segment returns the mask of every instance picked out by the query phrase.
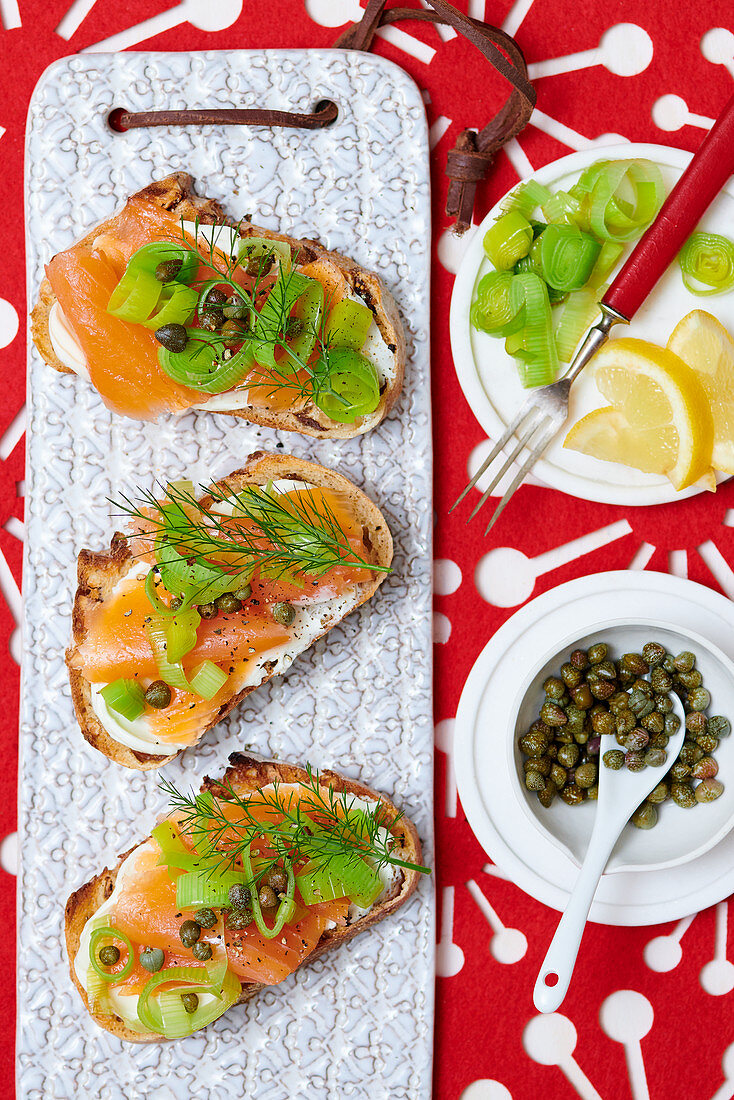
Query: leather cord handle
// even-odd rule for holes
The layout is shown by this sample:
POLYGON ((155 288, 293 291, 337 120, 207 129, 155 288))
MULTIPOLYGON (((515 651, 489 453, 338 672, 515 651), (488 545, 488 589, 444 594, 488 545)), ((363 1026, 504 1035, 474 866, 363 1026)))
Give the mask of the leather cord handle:
POLYGON ((498 28, 463 14, 445 0, 428 0, 433 10, 399 7, 386 9, 387 0, 368 0, 362 19, 341 35, 335 45, 346 49, 369 50, 379 27, 403 20, 437 23, 451 26, 477 48, 511 86, 511 92, 505 104, 481 131, 466 129, 459 134, 454 147, 448 154, 446 172, 450 179, 446 208, 447 215, 456 218, 456 231, 462 233, 471 225, 477 183, 485 177, 497 151, 526 125, 535 105, 536 93, 527 75, 527 68, 523 54, 514 39, 498 28))
POLYGON ((113 111, 109 117, 110 126, 116 131, 161 126, 214 125, 243 125, 313 129, 323 128, 334 122, 338 114, 337 104, 329 100, 323 100, 312 113, 299 113, 260 109, 238 109, 234 108, 160 111, 132 113, 120 108, 113 111))

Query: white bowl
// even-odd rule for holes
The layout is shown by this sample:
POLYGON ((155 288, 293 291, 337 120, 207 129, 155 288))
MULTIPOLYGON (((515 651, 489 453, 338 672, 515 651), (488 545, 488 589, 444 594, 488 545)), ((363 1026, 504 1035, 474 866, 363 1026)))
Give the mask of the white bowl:
MULTIPOLYGON (((450 311, 450 336, 453 360, 459 383, 473 413, 491 440, 499 438, 528 395, 520 383, 515 362, 506 352, 503 341, 475 329, 470 323, 469 313, 479 279, 492 268, 483 251, 483 235, 501 212, 501 199, 474 231, 462 260, 453 288, 450 311)), ((627 506, 643 506, 679 500, 702 491, 698 484, 678 493, 666 478, 588 456, 562 447, 566 432, 562 429, 533 468, 533 476, 543 484, 583 499, 627 506)), ((707 300, 693 295, 684 285, 677 264, 670 266, 636 314, 630 326, 616 325, 611 336, 623 335, 639 337, 664 345, 678 321, 692 309, 707 308, 731 331, 734 327, 734 291, 707 300)), ((577 152, 541 167, 530 177, 554 190, 570 188, 587 166, 600 160, 647 159, 659 164, 669 191, 691 159, 690 152, 659 145, 627 143, 577 152)), ((727 183, 702 218, 698 229, 731 235, 734 230, 734 182, 727 183)), ((567 429, 589 411, 606 404, 593 381, 593 368, 587 368, 573 384, 567 429)))
MULTIPOLYGON (((706 713, 727 716, 734 726, 734 664, 719 648, 700 635, 657 620, 642 619, 632 624, 627 620, 605 620, 591 625, 582 636, 572 634, 553 645, 538 661, 525 678, 516 696, 514 728, 507 740, 508 769, 513 779, 513 794, 530 823, 579 864, 583 861, 592 827, 596 803, 591 801, 571 807, 558 798, 546 810, 533 792, 528 791, 523 780, 523 756, 517 741, 537 717, 545 696, 542 685, 548 676, 556 675, 574 648, 586 649, 598 640, 607 643, 612 659, 618 660, 624 652, 640 652, 646 641, 658 641, 674 654, 691 649, 712 701, 706 713)), ((715 754, 725 792, 715 801, 684 809, 669 800, 659 807, 658 823, 652 830, 642 830, 626 825, 610 857, 606 872, 658 870, 678 866, 700 856, 721 841, 734 826, 734 733, 721 740, 715 754)), ((655 769, 661 780, 668 768, 655 769)))

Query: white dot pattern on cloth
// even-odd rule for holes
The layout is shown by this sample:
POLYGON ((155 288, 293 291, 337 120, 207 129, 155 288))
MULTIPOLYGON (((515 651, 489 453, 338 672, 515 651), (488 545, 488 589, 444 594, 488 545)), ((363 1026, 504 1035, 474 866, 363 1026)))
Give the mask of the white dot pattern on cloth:
POLYGON ((347 23, 359 20, 363 13, 358 0, 305 0, 305 6, 308 16, 318 25, 328 27, 338 27, 347 23))
POLYGON ((512 1095, 508 1089, 504 1085, 497 1081, 492 1079, 481 1079, 475 1081, 466 1088, 462 1093, 459 1100, 512 1100, 512 1095))
POLYGON ((18 864, 18 837, 17 832, 13 832, 5 837, 0 845, 0 866, 5 871, 10 874, 16 875, 18 864))
POLYGON ((451 632, 452 627, 450 621, 446 615, 440 612, 434 612, 433 617, 433 640, 434 644, 444 644, 448 642, 451 632))
POLYGON ((4 348, 10 345, 17 335, 19 327, 19 320, 17 311, 11 303, 4 299, 0 298, 0 348, 4 348))
POLYGON ((434 594, 439 595, 449 595, 454 593, 462 583, 462 574, 459 565, 450 559, 435 559, 434 564, 433 578, 434 584, 434 594))

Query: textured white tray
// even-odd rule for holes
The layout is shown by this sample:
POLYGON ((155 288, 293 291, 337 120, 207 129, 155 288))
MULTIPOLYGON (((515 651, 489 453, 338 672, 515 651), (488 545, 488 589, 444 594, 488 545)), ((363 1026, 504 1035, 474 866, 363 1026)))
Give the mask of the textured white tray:
POLYGON ((375 432, 348 442, 314 441, 200 413, 152 426, 112 416, 89 385, 46 368, 29 343, 24 651, 22 689, 19 829, 22 839, 19 901, 17 1074, 19 1096, 31 1100, 82 1097, 99 1100, 253 1097, 263 1100, 356 1098, 417 1100, 430 1097, 433 1000, 433 893, 427 880, 400 914, 186 1041, 141 1047, 123 1044, 90 1022, 70 981, 62 936, 64 903, 69 893, 146 833, 165 804, 155 777, 119 769, 85 744, 75 722, 63 663, 79 548, 105 546, 113 530, 106 498, 117 490, 189 473, 198 481, 233 470, 252 449, 277 447, 337 467, 380 503, 396 538, 395 571, 373 600, 320 641, 286 676, 258 692, 191 752, 165 769, 166 777, 185 786, 222 771, 229 753, 239 748, 340 769, 388 793, 414 819, 432 860, 431 567, 431 453, 428 355, 430 220, 426 125, 421 95, 407 76, 385 59, 333 50, 76 56, 50 66, 33 94, 27 136, 27 235, 29 300, 34 300, 46 260, 112 212, 120 198, 173 169, 190 170, 201 192, 223 200, 229 212, 299 236, 315 236, 379 272, 401 306, 410 345, 406 389, 393 415, 375 432), (257 105, 304 111, 326 96, 341 107, 336 125, 322 131, 274 131, 252 128, 158 129, 115 135, 105 125, 109 109, 257 105))

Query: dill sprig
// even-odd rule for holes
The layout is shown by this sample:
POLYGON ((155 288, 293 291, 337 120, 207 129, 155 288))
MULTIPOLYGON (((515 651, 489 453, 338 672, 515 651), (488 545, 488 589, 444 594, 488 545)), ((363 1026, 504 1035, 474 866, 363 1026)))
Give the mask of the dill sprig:
POLYGON ((288 497, 267 487, 249 485, 238 492, 228 486, 208 485, 199 487, 213 499, 208 508, 190 491, 179 484, 168 484, 162 501, 150 490, 140 489, 140 504, 125 495, 110 502, 129 518, 141 520, 151 529, 135 536, 157 548, 163 539, 189 563, 213 564, 225 560, 224 570, 254 573, 257 569, 262 577, 286 578, 297 583, 304 577, 320 577, 336 566, 341 566, 387 573, 390 567, 373 563, 355 551, 325 495, 316 499, 310 487, 288 497), (229 516, 216 511, 215 505, 226 506, 229 516))
MULTIPOLYGON (((275 250, 254 260, 246 254, 246 237, 218 245, 222 232, 205 233, 203 242, 199 237, 200 220, 196 217, 193 245, 181 218, 181 243, 184 250, 197 256, 204 264, 218 272, 216 276, 194 281, 193 285, 199 292, 198 313, 206 311, 209 295, 214 288, 226 285, 235 294, 229 304, 241 303, 248 309, 249 319, 247 325, 239 323, 243 342, 251 336, 261 319, 262 309, 259 302, 263 295, 263 280, 271 274, 273 262, 280 264, 278 277, 265 298, 275 335, 269 339, 258 336, 258 342, 289 353, 285 360, 263 368, 268 378, 249 383, 249 388, 260 390, 266 397, 273 397, 278 391, 289 391, 292 402, 311 402, 315 395, 329 395, 340 403, 348 404, 331 386, 329 365, 332 346, 326 322, 330 298, 326 300, 317 321, 304 324, 303 331, 313 338, 322 365, 318 373, 308 359, 300 357, 287 342, 292 330, 292 323, 289 290, 296 273, 298 250, 292 255, 292 267, 287 272, 279 261, 275 250), (245 265, 253 280, 252 289, 248 291, 234 276, 245 265), (249 270, 256 263, 257 271, 249 270), (245 246, 238 255, 241 243, 245 246)), ((207 346, 218 346, 225 357, 233 341, 213 333, 206 337, 192 337, 192 342, 200 344, 202 352, 207 346)), ((234 226, 240 236, 244 218, 234 226)))
POLYGON ((169 798, 170 810, 177 814, 180 830, 190 837, 194 844, 208 851, 213 873, 234 869, 244 852, 259 845, 273 850, 273 854, 258 862, 257 877, 261 877, 284 857, 292 861, 307 859, 313 868, 325 869, 334 858, 347 862, 367 859, 375 870, 388 865, 429 875, 430 869, 401 858, 399 842, 393 831, 403 815, 399 810, 390 816, 382 802, 368 808, 358 804, 356 797, 322 782, 319 771, 306 765, 307 778, 298 784, 306 791, 294 799, 291 791, 284 792, 280 781, 275 781, 263 797, 277 819, 264 821, 252 809, 247 798, 240 798, 231 783, 217 783, 223 795, 184 793, 165 778, 159 785, 169 798), (221 804, 236 805, 239 816, 233 821, 221 804))

